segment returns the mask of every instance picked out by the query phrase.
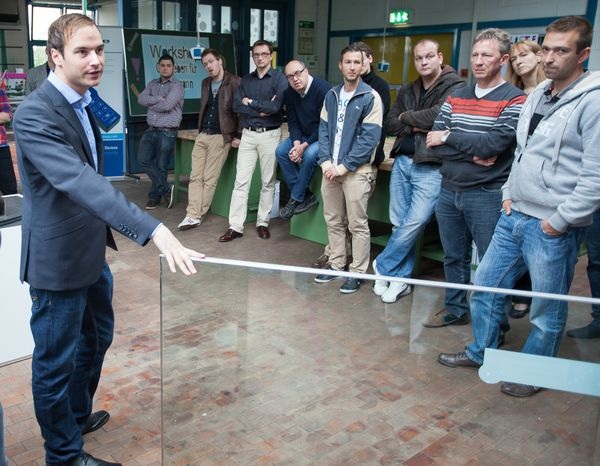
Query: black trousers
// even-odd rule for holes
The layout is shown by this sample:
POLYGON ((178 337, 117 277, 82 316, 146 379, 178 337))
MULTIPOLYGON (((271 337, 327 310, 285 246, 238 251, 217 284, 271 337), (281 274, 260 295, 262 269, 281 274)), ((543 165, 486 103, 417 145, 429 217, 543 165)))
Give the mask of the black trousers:
POLYGON ((13 194, 17 194, 17 183, 12 161, 11 154, 9 146, 2 146, 0 149, 0 192, 4 195, 13 194))

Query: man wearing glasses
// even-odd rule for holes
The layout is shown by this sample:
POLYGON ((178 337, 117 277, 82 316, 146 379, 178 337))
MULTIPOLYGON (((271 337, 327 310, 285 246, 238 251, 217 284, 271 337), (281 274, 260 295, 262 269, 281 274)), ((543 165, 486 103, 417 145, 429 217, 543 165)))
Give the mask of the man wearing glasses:
POLYGON ((198 125, 199 133, 195 140, 191 156, 191 170, 188 191, 188 204, 185 217, 178 226, 178 230, 187 230, 199 226, 204 216, 209 210, 223 165, 231 147, 237 148, 240 142, 239 137, 238 116, 233 110, 233 100, 239 87, 240 78, 224 70, 222 57, 218 51, 208 47, 202 52, 201 61, 208 75, 201 83, 201 95, 198 125))
POLYGON ((238 153, 236 177, 230 205, 229 218, 229 229, 219 238, 219 242, 228 242, 243 236, 244 224, 246 218, 249 188, 257 160, 260 164, 262 186, 260 194, 257 216, 257 234, 262 239, 271 238, 268 226, 273 202, 275 179, 275 151, 281 136, 283 95, 288 86, 285 76, 281 72, 271 68, 273 46, 269 41, 259 40, 252 45, 252 57, 257 69, 242 78, 240 86, 234 100, 233 109, 242 119, 243 130, 238 153))
POLYGON ((291 60, 285 68, 285 74, 290 86, 284 93, 284 101, 287 113, 290 137, 281 142, 276 149, 276 158, 291 195, 289 201, 280 211, 280 218, 289 219, 294 215, 305 211, 319 203, 316 195, 309 190, 309 185, 316 167, 318 158, 318 133, 320 118, 320 114, 325 95, 331 87, 327 81, 310 75, 304 63, 298 60, 291 60))

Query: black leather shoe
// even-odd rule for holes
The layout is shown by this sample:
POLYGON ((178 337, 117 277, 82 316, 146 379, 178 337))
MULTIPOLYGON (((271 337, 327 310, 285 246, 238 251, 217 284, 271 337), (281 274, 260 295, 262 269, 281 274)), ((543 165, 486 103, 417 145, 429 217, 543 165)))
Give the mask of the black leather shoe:
POLYGON ((481 364, 476 363, 467 356, 466 352, 462 352, 454 353, 440 353, 438 356, 438 362, 449 367, 463 367, 480 368, 481 364))
POLYGON ((429 328, 439 328, 452 325, 465 325, 469 323, 469 315, 465 314, 461 316, 455 316, 449 313, 446 309, 442 309, 432 316, 425 322, 423 324, 424 327, 429 328))
POLYGON ((509 311, 509 316, 512 318, 516 319, 520 319, 527 315, 530 311, 530 305, 526 304, 526 307, 523 309, 516 309, 515 304, 513 304, 513 305, 509 311))
POLYGON ((108 462, 94 457, 85 452, 80 457, 65 463, 61 463, 60 466, 123 466, 119 463, 108 462))
POLYGON ((83 435, 93 432, 99 429, 109 421, 110 415, 106 410, 101 410, 90 414, 82 430, 83 435))
POLYGON ((585 339, 589 339, 600 338, 600 326, 593 324, 595 323, 591 323, 585 326, 567 331, 567 336, 572 338, 585 339))
POLYGON ((503 382, 500 388, 501 392, 510 396, 525 398, 523 397, 529 397, 539 392, 541 388, 529 385, 514 383, 507 382, 503 382))
POLYGON ((270 232, 267 226, 258 226, 256 230, 257 230, 258 237, 265 240, 270 238, 270 232))
POLYGON ((219 242, 229 242, 237 238, 243 237, 243 233, 238 232, 230 228, 219 238, 219 242))
POLYGON ((498 346, 496 347, 500 348, 505 345, 505 337, 506 333, 504 332, 500 332, 499 338, 498 341, 498 346))

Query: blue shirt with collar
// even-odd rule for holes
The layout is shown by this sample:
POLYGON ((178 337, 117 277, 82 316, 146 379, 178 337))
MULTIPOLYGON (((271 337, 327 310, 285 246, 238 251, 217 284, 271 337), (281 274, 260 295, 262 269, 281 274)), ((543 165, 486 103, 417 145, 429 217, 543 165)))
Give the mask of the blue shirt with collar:
POLYGON ((61 93, 72 107, 80 121, 84 130, 92 152, 95 170, 98 171, 98 160, 95 136, 87 113, 85 109, 91 102, 92 100, 89 90, 82 96, 63 81, 53 72, 52 70, 48 76, 49 82, 61 93))

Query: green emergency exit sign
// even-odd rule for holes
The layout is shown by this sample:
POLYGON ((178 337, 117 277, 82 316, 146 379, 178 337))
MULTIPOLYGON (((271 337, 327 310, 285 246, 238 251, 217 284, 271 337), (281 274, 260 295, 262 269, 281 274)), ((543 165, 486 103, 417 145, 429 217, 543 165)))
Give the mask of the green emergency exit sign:
POLYGON ((395 25, 410 24, 412 21, 412 16, 410 10, 407 9, 403 10, 390 11, 389 15, 389 23, 395 25))

